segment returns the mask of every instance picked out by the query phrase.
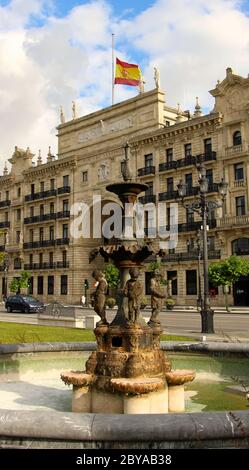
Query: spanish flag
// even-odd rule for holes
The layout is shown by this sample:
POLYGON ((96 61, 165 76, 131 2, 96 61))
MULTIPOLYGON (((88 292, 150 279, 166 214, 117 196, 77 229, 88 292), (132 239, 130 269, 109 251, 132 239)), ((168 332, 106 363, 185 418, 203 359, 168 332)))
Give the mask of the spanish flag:
POLYGON ((142 75, 138 65, 124 62, 116 58, 116 71, 114 84, 121 84, 135 86, 139 86, 141 79, 142 75))

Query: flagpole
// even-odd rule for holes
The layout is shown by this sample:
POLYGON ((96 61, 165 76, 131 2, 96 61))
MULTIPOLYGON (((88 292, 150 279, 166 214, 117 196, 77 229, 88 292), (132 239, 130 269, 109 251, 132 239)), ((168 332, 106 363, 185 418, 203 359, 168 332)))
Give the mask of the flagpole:
POLYGON ((114 92, 115 88, 114 79, 115 81, 114 72, 114 33, 112 33, 112 105, 114 105, 114 92))

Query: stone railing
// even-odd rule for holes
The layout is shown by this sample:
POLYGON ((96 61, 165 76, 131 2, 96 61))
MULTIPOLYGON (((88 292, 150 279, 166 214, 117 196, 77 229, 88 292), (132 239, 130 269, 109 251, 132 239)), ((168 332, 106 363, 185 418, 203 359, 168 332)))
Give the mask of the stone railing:
POLYGON ((217 220, 217 226, 218 228, 225 227, 230 227, 236 225, 236 226, 241 225, 249 225, 249 217, 248 215, 244 215, 242 216, 227 216, 217 220))
POLYGON ((237 155, 242 153, 248 151, 248 145, 244 143, 242 143, 242 144, 234 146, 226 147, 225 151, 225 155, 228 156, 237 155))

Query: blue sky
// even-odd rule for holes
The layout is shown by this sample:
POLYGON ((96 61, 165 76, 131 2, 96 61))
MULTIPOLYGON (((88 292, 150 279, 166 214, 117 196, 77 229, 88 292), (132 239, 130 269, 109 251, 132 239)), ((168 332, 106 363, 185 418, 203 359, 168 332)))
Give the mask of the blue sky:
MULTIPOLYGON (((224 80, 226 67, 232 67, 238 75, 247 77, 249 70, 249 1, 228 0, 99 0, 0 0, 0 122, 0 159, 5 160, 10 157, 14 144, 24 148, 30 146, 36 154, 40 147, 44 155, 49 144, 55 153, 57 144, 55 127, 59 124, 59 106, 64 107, 66 119, 70 119, 72 100, 77 102, 78 115, 84 115, 111 104, 111 33, 115 31, 115 53, 118 58, 140 64, 145 80, 145 91, 154 88, 153 73, 154 66, 159 67, 161 75, 161 87, 166 93, 166 101, 169 106, 193 110, 197 95, 205 113, 213 109, 214 101, 209 92, 219 80, 224 80)), ((116 102, 132 97, 138 93, 137 88, 117 85, 115 89, 116 102)))

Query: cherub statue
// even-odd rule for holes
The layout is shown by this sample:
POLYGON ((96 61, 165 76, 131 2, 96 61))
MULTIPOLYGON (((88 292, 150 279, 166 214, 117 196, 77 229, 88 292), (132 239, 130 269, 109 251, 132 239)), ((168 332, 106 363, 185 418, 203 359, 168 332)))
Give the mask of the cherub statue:
POLYGON ((99 315, 101 319, 97 324, 97 326, 108 324, 106 317, 106 313, 105 309, 107 288, 107 282, 102 272, 98 270, 94 270, 96 271, 93 271, 92 276, 97 282, 96 283, 96 289, 94 295, 94 300, 93 304, 95 312, 99 315))
POLYGON ((160 325, 160 322, 158 318, 160 311, 162 307, 162 301, 166 296, 166 295, 163 291, 161 284, 162 277, 161 273, 159 269, 156 269, 153 274, 150 285, 151 293, 151 304, 152 312, 151 317, 148 323, 150 325, 154 325, 156 324, 160 325))
POLYGON ((154 79, 156 88, 160 88, 160 73, 159 68, 155 67, 154 68, 154 79))
POLYGON ((136 323, 139 317, 140 311, 140 301, 141 295, 143 290, 140 281, 138 281, 139 273, 139 269, 137 268, 132 268, 128 271, 131 277, 126 283, 124 291, 125 296, 128 298, 128 318, 130 323, 136 323))

